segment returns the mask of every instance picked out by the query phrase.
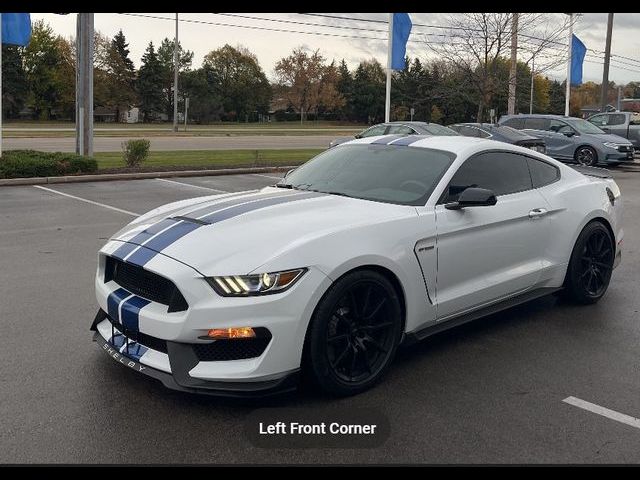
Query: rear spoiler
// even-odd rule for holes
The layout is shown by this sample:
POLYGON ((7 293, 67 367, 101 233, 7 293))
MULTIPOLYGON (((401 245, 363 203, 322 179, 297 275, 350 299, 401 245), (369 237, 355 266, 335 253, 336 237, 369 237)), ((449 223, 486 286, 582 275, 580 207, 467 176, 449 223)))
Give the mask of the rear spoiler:
POLYGON ((584 175, 600 178, 612 178, 611 172, 607 169, 596 167, 577 165, 569 164, 567 165, 580 173, 584 175))

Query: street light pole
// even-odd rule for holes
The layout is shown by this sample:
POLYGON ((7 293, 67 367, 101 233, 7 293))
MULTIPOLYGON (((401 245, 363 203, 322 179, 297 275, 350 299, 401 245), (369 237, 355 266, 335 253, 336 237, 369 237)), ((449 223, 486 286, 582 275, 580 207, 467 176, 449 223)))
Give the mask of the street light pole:
POLYGON ((530 97, 530 105, 529 114, 533 114, 533 104, 534 90, 535 64, 535 54, 532 58, 531 76, 530 97))
POLYGON ((178 131, 178 121, 177 116, 178 112, 178 108, 177 104, 178 100, 178 82, 179 60, 178 33, 178 26, 179 22, 178 17, 178 12, 175 15, 175 29, 174 52, 174 90, 173 101, 174 105, 173 114, 173 131, 176 132, 178 131))

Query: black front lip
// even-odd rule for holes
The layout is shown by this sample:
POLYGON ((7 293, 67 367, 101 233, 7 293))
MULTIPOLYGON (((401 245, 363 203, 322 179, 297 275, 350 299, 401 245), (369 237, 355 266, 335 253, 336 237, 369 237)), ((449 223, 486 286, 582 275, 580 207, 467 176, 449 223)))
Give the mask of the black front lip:
POLYGON ((96 329, 97 324, 104 319, 99 311, 91 327, 95 332, 93 338, 98 344, 100 349, 114 360, 131 369, 161 381, 165 387, 179 391, 223 397, 241 398, 246 397, 256 398, 276 395, 296 390, 301 370, 297 369, 279 375, 264 377, 254 381, 207 381, 191 377, 187 373, 199 362, 190 344, 167 341, 168 353, 172 374, 144 365, 123 353, 118 352, 96 329))

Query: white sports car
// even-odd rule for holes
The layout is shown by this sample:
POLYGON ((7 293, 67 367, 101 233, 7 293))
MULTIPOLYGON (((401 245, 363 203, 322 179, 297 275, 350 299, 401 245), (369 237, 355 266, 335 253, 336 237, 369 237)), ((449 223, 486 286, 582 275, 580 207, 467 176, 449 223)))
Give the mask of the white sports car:
POLYGON ((99 310, 92 326, 101 349, 121 364, 161 380, 167 386, 178 390, 226 395, 262 395, 295 388, 300 373, 307 375, 325 390, 338 395, 356 394, 372 386, 388 368, 399 345, 561 289, 578 303, 594 303, 602 297, 608 286, 613 268, 620 262, 623 237, 620 190, 604 169, 576 167, 582 172, 529 149, 489 140, 464 137, 433 137, 388 135, 351 141, 326 151, 285 176, 280 183, 260 190, 196 198, 173 203, 148 212, 117 233, 100 251, 95 286, 99 310))

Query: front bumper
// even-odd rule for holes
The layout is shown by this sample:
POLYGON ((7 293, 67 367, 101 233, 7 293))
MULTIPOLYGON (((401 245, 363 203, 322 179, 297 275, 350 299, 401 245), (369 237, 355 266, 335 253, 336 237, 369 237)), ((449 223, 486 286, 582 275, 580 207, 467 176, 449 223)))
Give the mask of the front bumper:
POLYGON ((633 150, 628 152, 614 152, 608 151, 605 153, 604 160, 607 163, 613 163, 634 162, 634 154, 633 150))
POLYGON ((147 360, 144 364, 138 354, 139 350, 135 342, 122 346, 124 342, 120 341, 118 346, 113 340, 116 336, 121 337, 122 333, 113 327, 104 311, 99 310, 90 329, 95 331, 93 339, 104 353, 119 363, 138 372, 161 381, 165 387, 179 391, 227 397, 261 397, 279 394, 295 390, 298 384, 299 368, 284 373, 255 378, 250 381, 211 381, 195 378, 189 375, 190 371, 196 367, 199 361, 191 344, 176 342, 167 342, 167 354, 147 348, 144 355, 147 360), (166 356, 167 365, 162 365, 161 356, 166 356), (155 360, 157 368, 150 366, 155 360))

